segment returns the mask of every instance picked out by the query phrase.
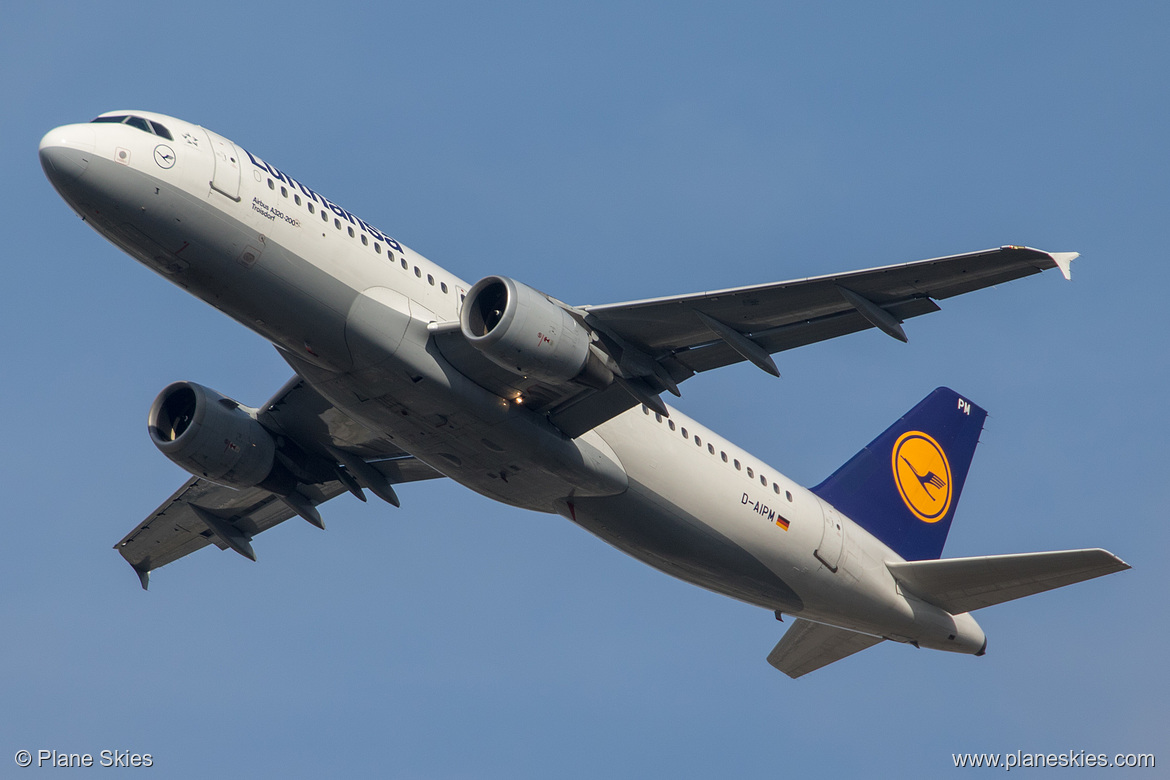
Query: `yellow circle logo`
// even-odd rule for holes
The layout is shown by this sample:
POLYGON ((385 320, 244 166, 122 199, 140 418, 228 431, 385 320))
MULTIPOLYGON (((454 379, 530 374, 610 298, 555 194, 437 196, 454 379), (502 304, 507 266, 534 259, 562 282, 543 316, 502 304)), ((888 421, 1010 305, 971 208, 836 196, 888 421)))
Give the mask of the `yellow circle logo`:
POLYGON ((949 508, 952 495, 950 466, 943 449, 931 436, 919 431, 911 431, 900 436, 893 447, 892 468, 895 485, 905 504, 916 517, 927 523, 937 522, 945 516, 949 508))

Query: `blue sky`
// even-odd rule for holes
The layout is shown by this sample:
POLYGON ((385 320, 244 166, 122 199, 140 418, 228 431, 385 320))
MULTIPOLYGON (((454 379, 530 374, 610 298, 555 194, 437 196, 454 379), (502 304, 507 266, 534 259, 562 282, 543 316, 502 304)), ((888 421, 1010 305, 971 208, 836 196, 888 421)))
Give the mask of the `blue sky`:
POLYGON ((6 413, 0 453, 8 510, 0 579, 0 767, 19 749, 151 752, 154 777, 483 777, 943 775, 954 752, 1153 752, 1168 763, 1167 587, 1167 237, 1170 52, 1164 3, 1012 3, 644 4, 434 3, 210 3, 178 6, 131 2, 18 4, 0 27, 0 174, 8 223, 0 401, 6 413), (907 346, 873 331, 776 356, 782 380, 743 365, 689 380, 678 406, 805 485, 817 482, 937 385, 952 386, 991 411, 945 554, 953 556, 1104 546, 1129 561, 1132 571, 982 611, 987 657, 953 656, 887 643, 795 682, 763 661, 784 628, 767 613, 673 580, 618 553, 561 518, 510 510, 443 481, 402 487, 402 510, 340 498, 325 507, 326 533, 294 520, 256 539, 257 564, 211 549, 157 572, 149 594, 111 547, 186 478, 150 445, 144 425, 149 403, 167 382, 190 378, 255 406, 289 377, 289 369, 261 339, 122 255, 69 212, 40 173, 35 144, 48 129, 118 108, 147 108, 198 122, 226 135, 471 282, 492 272, 511 275, 572 303, 599 303, 801 277, 1012 244, 1083 253, 1068 284, 1053 272, 944 303, 941 313, 909 322, 907 346))

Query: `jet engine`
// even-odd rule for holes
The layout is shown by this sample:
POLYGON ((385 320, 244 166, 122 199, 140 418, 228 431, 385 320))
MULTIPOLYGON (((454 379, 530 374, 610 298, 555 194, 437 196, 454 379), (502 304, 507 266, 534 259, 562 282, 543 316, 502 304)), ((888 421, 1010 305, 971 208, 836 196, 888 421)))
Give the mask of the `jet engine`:
POLYGON ((287 492, 291 476, 276 461, 276 445, 271 434, 255 419, 256 412, 210 389, 191 382, 176 382, 166 387, 155 400, 149 412, 148 427, 152 441, 164 455, 193 475, 234 488, 260 487, 280 493, 287 492))
POLYGON ((591 348, 591 333, 561 304, 543 293, 507 277, 489 276, 476 283, 468 293, 460 313, 460 328, 466 340, 493 362, 511 372, 555 384, 574 380, 592 387, 604 388, 613 381, 613 375, 599 355, 591 348))

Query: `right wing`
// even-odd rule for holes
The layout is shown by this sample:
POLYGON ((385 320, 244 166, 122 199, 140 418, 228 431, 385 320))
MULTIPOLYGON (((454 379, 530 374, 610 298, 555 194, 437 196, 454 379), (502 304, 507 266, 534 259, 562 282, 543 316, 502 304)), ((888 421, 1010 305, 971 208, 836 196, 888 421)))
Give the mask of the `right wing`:
POLYGON ((905 340, 899 324, 905 319, 939 310, 936 301, 1057 268, 1068 278, 1075 253, 1050 253, 1026 247, 1006 246, 995 249, 778 283, 583 308, 593 318, 627 342, 652 355, 669 355, 687 375, 750 359, 711 326, 711 321, 747 337, 766 353, 773 353, 873 327, 905 340))
POLYGON ((1075 253, 1050 253, 1026 247, 1005 247, 870 269, 774 283, 629 302, 567 308, 600 338, 599 346, 619 368, 617 381, 602 391, 571 382, 554 385, 513 374, 491 362, 463 338, 457 322, 432 324, 432 337, 445 358, 462 373, 503 398, 520 399, 527 408, 543 414, 566 435, 576 437, 641 402, 661 412, 660 392, 677 393, 678 384, 695 374, 746 360, 778 376, 771 354, 874 327, 900 340, 907 340, 900 324, 907 319, 939 310, 938 300, 1057 268, 1067 277, 1075 253))
POLYGON ((394 446, 391 442, 344 415, 297 377, 292 378, 262 409, 260 419, 268 429, 286 436, 317 459, 333 464, 335 478, 298 486, 293 502, 301 504, 300 510, 273 493, 260 488, 234 489, 197 477, 191 479, 114 547, 136 571, 145 590, 150 572, 210 544, 233 550, 255 561, 251 538, 297 514, 314 516, 316 506, 348 490, 354 493, 358 483, 395 504, 396 498, 388 485, 437 478, 443 475, 394 446))
POLYGON ((797 618, 766 659, 768 663, 794 679, 884 641, 882 637, 873 636, 797 618))

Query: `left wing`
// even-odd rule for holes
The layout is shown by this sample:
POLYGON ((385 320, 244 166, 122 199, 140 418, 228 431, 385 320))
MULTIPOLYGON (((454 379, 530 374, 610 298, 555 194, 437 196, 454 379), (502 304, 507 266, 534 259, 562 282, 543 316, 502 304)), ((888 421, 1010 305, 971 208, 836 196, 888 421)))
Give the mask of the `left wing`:
POLYGON ((875 327, 900 340, 907 340, 900 323, 909 318, 939 310, 936 301, 1058 267, 1067 279, 1075 253, 1050 253, 1025 247, 1007 247, 864 270, 763 285, 596 306, 568 307, 571 313, 597 336, 596 347, 613 361, 616 382, 601 390, 570 382, 552 385, 513 374, 493 364, 464 339, 456 323, 436 324, 431 330, 441 352, 458 370, 501 397, 520 399, 529 408, 544 414, 568 436, 576 436, 642 402, 664 414, 665 410, 657 396, 665 390, 678 395, 678 384, 694 374, 746 360, 777 376, 778 372, 770 354, 875 327))
MULTIPOLYGON (((258 534, 296 515, 296 511, 277 496, 260 488, 238 490, 213 483, 201 478, 192 478, 114 547, 138 573, 144 589, 148 586, 150 572, 211 544, 223 549, 232 549, 255 561, 251 540, 258 534)), ((436 478, 442 475, 410 456, 371 463, 391 484, 436 478)), ((337 479, 323 483, 299 487, 298 491, 309 505, 314 507, 347 491, 347 487, 337 479)))
POLYGON ((211 544, 233 550, 255 561, 251 541, 254 536, 298 514, 323 527, 316 506, 348 490, 361 496, 363 486, 393 504, 398 502, 390 485, 444 476, 337 410, 296 376, 265 404, 258 418, 266 428, 293 441, 302 460, 323 469, 297 469, 304 477, 290 495, 282 497, 261 488, 236 489, 193 477, 114 547, 136 571, 144 589, 148 586, 150 572, 211 544))

